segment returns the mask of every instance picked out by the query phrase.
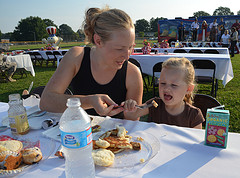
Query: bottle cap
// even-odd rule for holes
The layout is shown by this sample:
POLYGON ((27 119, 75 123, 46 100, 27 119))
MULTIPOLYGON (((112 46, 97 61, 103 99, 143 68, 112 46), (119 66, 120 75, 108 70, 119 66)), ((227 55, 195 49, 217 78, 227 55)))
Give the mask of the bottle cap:
POLYGON ((75 106, 80 106, 81 104, 80 99, 78 98, 69 98, 67 101, 67 105, 68 107, 75 106))
POLYGON ((20 98, 20 94, 16 93, 17 94, 10 94, 9 96, 9 100, 19 100, 20 98))

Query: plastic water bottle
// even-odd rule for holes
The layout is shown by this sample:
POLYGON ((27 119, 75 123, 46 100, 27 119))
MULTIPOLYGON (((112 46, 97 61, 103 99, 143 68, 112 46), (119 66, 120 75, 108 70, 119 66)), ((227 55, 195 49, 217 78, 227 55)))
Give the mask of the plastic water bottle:
POLYGON ((63 147, 63 151, 65 159, 65 174, 67 178, 90 178, 95 177, 95 170, 94 163, 92 157, 92 134, 90 122, 90 119, 86 112, 80 107, 81 104, 79 98, 69 98, 67 101, 67 108, 63 114, 60 120, 61 142, 63 147))

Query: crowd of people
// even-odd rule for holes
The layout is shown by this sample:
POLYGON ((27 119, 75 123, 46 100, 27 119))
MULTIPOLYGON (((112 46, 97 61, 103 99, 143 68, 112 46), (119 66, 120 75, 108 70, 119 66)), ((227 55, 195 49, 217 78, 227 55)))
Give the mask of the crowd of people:
MULTIPOLYGON (((201 28, 202 32, 201 37, 202 35, 202 41, 215 42, 221 42, 222 47, 229 47, 230 49, 231 55, 233 58, 235 49, 238 41, 238 37, 240 29, 240 24, 238 19, 236 19, 235 23, 233 23, 230 30, 226 29, 226 23, 225 23, 223 18, 221 18, 219 23, 217 23, 217 19, 214 19, 212 23, 208 24, 207 24, 206 20, 203 20, 202 24, 200 25, 197 18, 195 18, 194 23, 193 21, 191 25, 192 37, 192 41, 198 41, 197 36, 199 28, 201 28), (207 32, 207 30, 208 32, 210 28, 210 32, 209 37, 207 32)), ((180 41, 184 41, 185 27, 185 26, 182 21, 178 27, 178 40, 180 41)))

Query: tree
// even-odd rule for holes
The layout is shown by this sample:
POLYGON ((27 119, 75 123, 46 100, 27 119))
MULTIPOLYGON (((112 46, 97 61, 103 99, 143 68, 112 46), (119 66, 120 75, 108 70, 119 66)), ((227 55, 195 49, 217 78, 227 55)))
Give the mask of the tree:
POLYGON ((200 11, 193 13, 194 18, 195 17, 206 16, 210 16, 210 14, 204 11, 200 11))
POLYGON ((66 24, 63 24, 59 26, 59 32, 61 37, 66 41, 72 41, 77 39, 78 35, 73 31, 71 27, 66 24))
POLYGON ((144 19, 139 19, 141 20, 137 20, 135 26, 135 30, 137 33, 140 32, 148 32, 150 28, 149 22, 148 21, 144 19))
POLYGON ((0 31, 0 40, 2 36, 2 34, 1 29, 0 31))
POLYGON ((163 17, 159 18, 158 17, 155 19, 152 17, 150 20, 150 31, 153 32, 157 32, 158 30, 158 22, 159 20, 163 20, 164 18, 163 17))
POLYGON ((225 15, 234 15, 233 11, 232 13, 230 9, 231 8, 225 7, 223 7, 221 6, 217 8, 213 13, 214 16, 225 15))
POLYGON ((237 10, 237 15, 240 15, 240 9, 238 12, 237 10))
POLYGON ((19 41, 41 41, 43 37, 44 38, 48 37, 48 35, 46 32, 46 25, 43 20, 39 17, 35 17, 31 16, 25 19, 21 19, 21 21, 19 21, 18 25, 15 29, 12 36, 12 40, 19 41))

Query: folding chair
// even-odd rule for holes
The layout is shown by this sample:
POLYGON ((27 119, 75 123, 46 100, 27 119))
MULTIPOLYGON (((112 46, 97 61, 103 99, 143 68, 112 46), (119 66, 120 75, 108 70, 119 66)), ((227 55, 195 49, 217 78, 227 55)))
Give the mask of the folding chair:
POLYGON ((27 53, 30 54, 31 59, 35 67, 36 66, 38 62, 40 65, 41 67, 44 61, 43 57, 42 56, 39 52, 35 51, 33 52, 27 53))
POLYGON ((148 75, 143 73, 142 70, 141 66, 139 62, 138 60, 137 62, 137 60, 133 58, 129 58, 128 61, 132 63, 138 67, 139 68, 142 75, 144 85, 144 89, 145 87, 147 92, 148 92, 148 88, 147 84, 145 80, 145 76, 146 77, 148 78, 148 82, 149 80, 148 76, 149 77, 148 75))
POLYGON ((219 54, 219 52, 215 49, 207 49, 203 52, 205 53, 210 54, 219 54))
POLYGON ((153 75, 152 79, 153 89, 153 97, 155 97, 155 87, 158 87, 158 79, 155 75, 156 71, 157 73, 161 72, 162 68, 162 63, 164 62, 160 62, 156 63, 153 67, 153 75))
MULTIPOLYGON (((217 106, 221 106, 220 102, 219 102, 214 98, 212 96, 201 94, 195 94, 195 96, 193 102, 193 106, 194 106, 200 109, 206 121, 206 117, 207 109, 212 108, 217 106)), ((222 109, 224 109, 223 107, 222 109)))
POLYGON ((53 65, 54 67, 55 65, 55 61, 57 61, 57 59, 55 59, 55 57, 52 51, 46 51, 47 58, 46 63, 47 68, 49 66, 47 65, 51 62, 53 65))
POLYGON ((192 49, 188 52, 191 53, 198 53, 202 54, 203 52, 199 49, 192 49))
POLYGON ((187 51, 183 49, 175 49, 173 53, 187 53, 187 51))
MULTIPOLYGON (((196 82, 200 84, 212 84, 210 92, 211 96, 212 96, 216 97, 217 93, 218 85, 218 80, 215 81, 215 77, 216 67, 215 62, 211 60, 193 60, 191 61, 194 67, 195 71, 199 69, 202 70, 210 70, 211 73, 212 71, 212 75, 210 76, 205 76, 196 74, 196 71, 195 74, 196 75, 195 78, 196 82)), ((201 91, 210 91, 208 90, 198 90, 201 91)))

